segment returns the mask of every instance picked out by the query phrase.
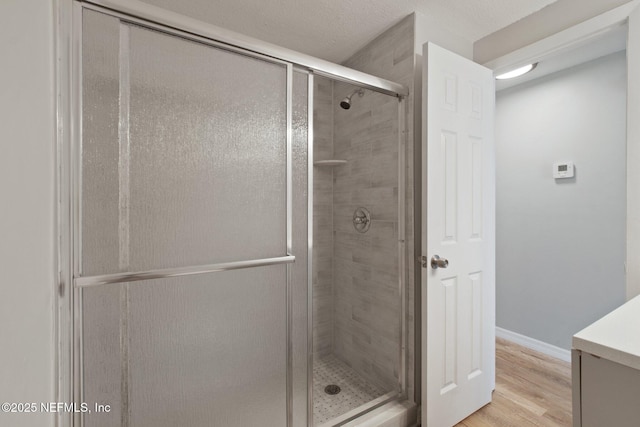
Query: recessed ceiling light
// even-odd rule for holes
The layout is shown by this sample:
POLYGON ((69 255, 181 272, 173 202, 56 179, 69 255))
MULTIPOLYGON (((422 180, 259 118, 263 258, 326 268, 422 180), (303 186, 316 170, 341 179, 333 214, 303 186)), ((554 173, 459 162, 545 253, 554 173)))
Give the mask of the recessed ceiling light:
POLYGON ((529 64, 511 71, 506 73, 501 74, 495 77, 496 79, 501 80, 515 78, 523 75, 533 70, 537 65, 537 63, 532 63, 534 64, 529 64))

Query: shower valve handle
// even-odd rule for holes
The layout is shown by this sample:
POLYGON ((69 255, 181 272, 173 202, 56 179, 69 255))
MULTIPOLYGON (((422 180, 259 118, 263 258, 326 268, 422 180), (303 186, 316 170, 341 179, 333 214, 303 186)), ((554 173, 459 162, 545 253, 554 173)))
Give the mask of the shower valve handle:
POLYGON ((368 223, 369 220, 366 217, 362 216, 363 217, 358 216, 354 218, 354 222, 357 224, 364 224, 368 223))
POLYGON ((360 207, 355 210, 352 220, 354 228, 359 232, 362 233, 366 233, 371 225, 371 217, 369 212, 366 208, 360 207))

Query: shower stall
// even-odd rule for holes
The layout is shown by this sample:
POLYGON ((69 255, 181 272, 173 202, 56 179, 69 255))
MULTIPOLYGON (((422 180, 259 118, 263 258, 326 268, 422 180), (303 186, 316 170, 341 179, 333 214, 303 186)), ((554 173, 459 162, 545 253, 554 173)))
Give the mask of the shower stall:
POLYGON ((314 382, 313 386, 314 418, 316 425, 331 425, 358 415, 361 409, 397 396, 404 388, 404 359, 401 351, 403 340, 403 300, 401 268, 403 227, 401 214, 403 187, 399 176, 400 166, 398 99, 393 97, 321 77, 316 77, 314 87, 314 113, 313 236, 313 362, 314 382))
POLYGON ((89 402, 91 411, 72 414, 73 425, 106 427, 241 426, 341 426, 386 403, 406 397, 406 330, 404 264, 404 106, 402 86, 320 61, 313 67, 306 56, 297 61, 241 39, 229 43, 229 33, 200 31, 166 23, 166 16, 77 2, 73 6, 72 131, 60 194, 68 194, 69 275, 74 285, 68 301, 72 320, 70 388, 75 402, 89 402))

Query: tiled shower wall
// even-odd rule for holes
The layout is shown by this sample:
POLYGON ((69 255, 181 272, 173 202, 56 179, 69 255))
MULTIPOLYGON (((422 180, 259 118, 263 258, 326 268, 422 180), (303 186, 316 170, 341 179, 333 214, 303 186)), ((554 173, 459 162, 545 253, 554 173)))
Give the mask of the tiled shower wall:
MULTIPOLYGON (((313 250, 313 330, 314 358, 322 357, 332 353, 333 329, 333 181, 333 167, 319 167, 314 167, 313 202, 314 237, 313 250)), ((316 76, 314 80, 314 160, 327 160, 332 158, 333 154, 333 84, 331 80, 316 76)))
MULTIPOLYGON (((406 109, 405 135, 406 151, 399 153, 397 144, 398 104, 397 99, 368 91, 362 98, 354 96, 352 109, 346 111, 334 106, 334 150, 337 157, 344 156, 350 161, 347 167, 334 170, 334 282, 335 308, 334 351, 362 375, 385 386, 397 384, 398 366, 398 351, 400 303, 396 297, 398 285, 397 272, 399 267, 397 253, 398 227, 397 208, 398 188, 397 155, 405 156, 406 175, 405 236, 400 237, 406 239, 406 265, 402 267, 407 283, 407 293, 405 301, 407 307, 408 387, 409 400, 413 399, 414 305, 413 236, 413 123, 414 40, 415 16, 410 15, 375 39, 345 62, 345 66, 409 86, 410 94, 405 103, 406 109), (371 211, 373 221, 369 233, 357 234, 351 225, 353 209, 362 205, 371 211)), ((345 94, 346 85, 335 83, 334 96, 335 105, 345 94)))
POLYGON ((334 210, 333 214, 334 232, 334 353, 368 380, 383 387, 387 391, 394 390, 398 381, 401 302, 398 283, 398 103, 396 98, 366 90, 364 96, 353 96, 350 110, 339 108, 340 99, 353 90, 352 86, 340 83, 334 83, 334 139, 334 153, 336 158, 347 160, 348 164, 334 169, 334 210), (354 209, 364 207, 371 212, 371 226, 365 234, 356 231, 352 223, 354 209))
POLYGON ((342 110, 338 102, 353 90, 353 86, 316 76, 314 99, 314 160, 343 159, 348 161, 347 165, 332 167, 314 167, 314 264, 313 271, 314 301, 314 357, 320 357, 334 353, 367 379, 390 390, 395 389, 399 373, 398 347, 401 305, 398 295, 398 169, 398 155, 405 156, 406 168, 406 255, 408 261, 404 269, 407 286, 406 304, 408 317, 407 343, 408 351, 408 396, 413 399, 413 293, 414 285, 413 256, 413 95, 414 60, 414 18, 412 14, 378 37, 345 62, 346 66, 407 85, 411 93, 406 101, 406 150, 398 154, 398 99, 366 90, 363 97, 353 96, 351 110, 342 110), (372 213, 372 226, 366 234, 357 233, 352 226, 353 211, 362 205, 372 213))

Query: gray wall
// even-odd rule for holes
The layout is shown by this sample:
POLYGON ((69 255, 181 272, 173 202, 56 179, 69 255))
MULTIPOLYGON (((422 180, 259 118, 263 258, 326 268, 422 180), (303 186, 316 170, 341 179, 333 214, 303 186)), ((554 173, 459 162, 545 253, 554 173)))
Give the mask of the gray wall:
MULTIPOLYGON (((55 139, 53 66, 54 62, 53 2, 34 0, 2 0, 0 4, 0 49, 2 55, 0 109, 2 128, 2 140, 0 144, 0 193, 2 197, 0 212, 0 283, 3 293, 0 299, 0 395, 3 402, 50 402, 55 400, 54 290, 55 286, 55 139)), ((23 426, 53 426, 55 415, 46 413, 0 413, 0 425, 23 426)))
POLYGON ((572 335, 625 301, 625 246, 626 172, 625 168, 626 64, 624 51, 499 92, 496 101, 497 211, 497 326, 569 350, 572 335), (576 170, 575 179, 553 180, 552 165, 558 161, 574 161, 576 170))

